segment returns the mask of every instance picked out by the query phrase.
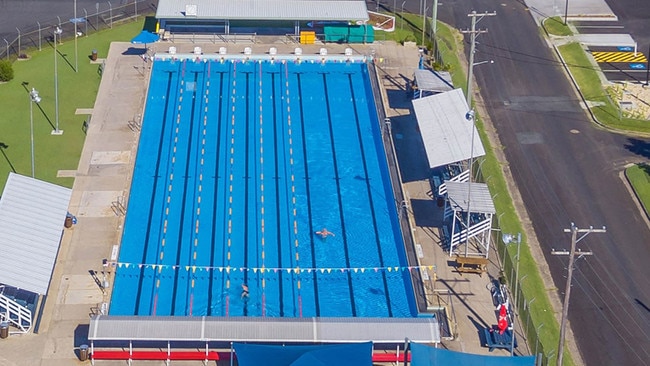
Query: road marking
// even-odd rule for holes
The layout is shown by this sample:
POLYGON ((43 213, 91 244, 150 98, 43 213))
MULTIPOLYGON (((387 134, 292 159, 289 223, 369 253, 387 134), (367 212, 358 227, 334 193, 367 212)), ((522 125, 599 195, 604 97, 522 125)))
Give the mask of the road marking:
POLYGON ((592 54, 597 63, 618 63, 616 62, 625 63, 647 63, 647 58, 643 53, 637 52, 635 57, 635 52, 603 52, 597 51, 592 53, 592 54))

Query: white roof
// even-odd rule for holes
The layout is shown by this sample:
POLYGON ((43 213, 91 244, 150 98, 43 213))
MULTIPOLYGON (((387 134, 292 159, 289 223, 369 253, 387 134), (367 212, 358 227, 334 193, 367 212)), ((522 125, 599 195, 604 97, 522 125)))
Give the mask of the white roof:
POLYGON ((16 287, 44 295, 47 291, 58 251, 72 190, 32 178, 16 174, 11 172, 0 200, 0 283, 16 287))
POLYGON ((414 342, 440 343, 440 328, 436 317, 400 318, 311 318, 239 317, 193 317, 171 316, 115 316, 95 315, 90 320, 88 339, 94 341, 124 341, 128 340, 153 341, 234 341, 257 342, 331 342, 342 343, 346 342, 371 341, 378 343, 401 343, 407 338, 414 342))
POLYGON ((467 114, 470 110, 461 89, 456 89, 451 91, 412 100, 413 105, 418 124, 425 148, 430 168, 442 166, 485 155, 485 151, 477 131, 472 120, 467 120, 467 114))
POLYGON ((495 214, 496 212, 487 184, 483 183, 467 182, 445 181, 447 189, 447 196, 451 206, 452 210, 456 211, 467 212, 469 207, 469 212, 480 213, 488 213, 495 214))
POLYGON ((440 72, 423 69, 416 69, 414 74, 416 83, 419 90, 429 91, 437 93, 442 92, 450 91, 454 89, 452 80, 449 72, 441 71, 440 72))
POLYGON ((159 0, 156 16, 159 19, 236 19, 259 20, 331 20, 344 21, 369 19, 365 2, 361 0, 229 0, 159 0), (196 15, 186 15, 186 5, 196 5, 190 11, 196 10, 196 15))

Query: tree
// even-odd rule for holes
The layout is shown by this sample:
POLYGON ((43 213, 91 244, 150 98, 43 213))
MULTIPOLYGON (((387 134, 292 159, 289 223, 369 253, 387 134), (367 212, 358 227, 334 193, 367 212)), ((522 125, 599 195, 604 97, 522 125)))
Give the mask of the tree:
POLYGON ((0 60, 0 82, 7 82, 13 79, 14 77, 14 73, 12 65, 9 61, 5 60, 0 60))

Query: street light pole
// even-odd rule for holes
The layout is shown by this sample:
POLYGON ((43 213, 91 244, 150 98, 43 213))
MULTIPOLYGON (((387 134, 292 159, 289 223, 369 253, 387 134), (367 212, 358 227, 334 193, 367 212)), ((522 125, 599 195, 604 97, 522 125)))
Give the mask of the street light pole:
POLYGON ((2 39, 5 41, 6 45, 6 58, 8 61, 9 57, 9 42, 4 38, 2 39))
POLYGON ((73 1, 74 11, 74 36, 75 56, 75 72, 78 72, 78 55, 77 38, 77 34, 78 30, 77 27, 77 11, 76 0, 73 1))
POLYGON ((58 26, 53 33, 54 35, 54 75, 55 97, 55 128, 51 134, 54 135, 62 135, 63 131, 59 129, 59 113, 58 92, 58 70, 57 57, 58 59, 57 50, 57 35, 59 38, 62 33, 62 29, 58 26))
MULTIPOLYGON (((519 278, 518 276, 520 260, 521 237, 521 233, 518 233, 516 241, 517 245, 517 249, 515 274, 514 287, 514 304, 512 317, 511 321, 512 325, 511 356, 514 356, 515 335, 514 319, 518 304, 518 286, 519 278)), ((503 240, 506 245, 514 241, 511 234, 503 234, 503 240)))
POLYGON ((568 11, 569 4, 569 0, 565 0, 565 10, 564 19, 564 23, 565 27, 567 25, 568 11))
POLYGON ((400 16, 401 20, 400 26, 400 30, 403 30, 404 15, 404 6, 406 2, 406 0, 402 3, 401 8, 401 12, 400 16))
POLYGON ((38 94, 38 91, 33 87, 29 94, 30 96, 30 129, 31 151, 31 175, 34 179, 35 175, 34 140, 33 116, 33 102, 40 103, 41 99, 38 94))

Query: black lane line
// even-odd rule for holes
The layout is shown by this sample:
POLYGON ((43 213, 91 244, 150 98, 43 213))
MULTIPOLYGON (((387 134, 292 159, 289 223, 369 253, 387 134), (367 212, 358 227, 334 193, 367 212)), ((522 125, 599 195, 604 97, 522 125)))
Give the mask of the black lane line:
MULTIPOLYGON (((194 83, 195 87, 192 96, 192 103, 189 124, 190 122, 190 129, 187 140, 187 147, 186 165, 183 180, 183 191, 180 216, 180 227, 178 235, 176 259, 175 264, 179 266, 182 252, 183 234, 183 224, 187 212, 186 207, 188 192, 188 186, 190 167, 190 162, 192 155, 192 141, 194 137, 193 132, 195 126, 198 125, 195 121, 196 93, 197 89, 196 86, 199 72, 191 71, 194 75, 194 83)), ((178 291, 178 284, 181 270, 176 270, 174 277, 174 287, 172 293, 171 315, 175 314, 176 301, 175 301, 178 291)))
MULTIPOLYGON (((161 168, 161 152, 165 137, 165 131, 169 120, 168 117, 169 105, 178 98, 169 98, 172 82, 172 75, 175 71, 167 71, 168 76, 166 92, 165 105, 162 120, 162 127, 158 147, 158 151, 155 172, 154 188, 152 192, 150 203, 148 219, 146 227, 146 232, 144 245, 141 263, 145 263, 150 242, 149 238, 152 230, 153 210, 157 196, 155 193, 160 180, 159 176, 161 168)), ((135 314, 140 315, 140 302, 142 294, 142 281, 138 287, 136 298, 136 303, 135 314)), ((139 279, 143 278, 145 269, 143 265, 140 270, 139 279)), ((147 315, 150 315, 150 311, 147 311, 147 315)))
MULTIPOLYGON (((302 87, 301 74, 303 73, 296 72, 299 104, 299 109, 301 129, 302 145, 303 159, 303 163, 305 174, 305 182, 306 196, 307 200, 306 204, 308 216, 309 229, 309 233, 313 233, 315 231, 313 226, 311 197, 309 179, 309 172, 307 150, 306 143, 304 110, 302 92, 302 87)), ((312 278, 314 290, 315 304, 315 314, 318 318, 320 315, 319 295, 317 277, 317 271, 313 271, 312 278)), ((312 268, 316 268, 316 259, 314 235, 310 235, 310 243, 312 262, 312 268)))
MULTIPOLYGON (((213 198, 213 208, 212 206, 213 220, 211 242, 211 253, 210 266, 213 270, 209 276, 208 297, 208 302, 207 317, 212 315, 213 288, 214 278, 215 256, 217 240, 216 224, 217 220, 218 185, 219 181, 217 176, 214 177, 213 198)), ((216 120, 212 121, 209 120, 208 123, 215 123, 217 132, 216 146, 215 175, 218 175, 220 164, 219 154, 221 146, 222 123, 226 122, 222 120, 223 100, 222 96, 228 94, 224 94, 224 86, 225 72, 219 72, 220 77, 219 96, 220 100, 218 104, 218 111, 216 120)), ((225 243, 221 243, 223 248, 225 247, 225 243)), ((223 262, 218 265, 223 266, 223 262)), ((215 98, 215 96, 211 96, 211 98, 215 98)), ((220 298, 220 293, 217 298, 220 298)))
MULTIPOLYGON (((282 228, 281 221, 280 197, 279 172, 280 168, 279 163, 280 158, 279 154, 278 127, 282 127, 283 121, 277 121, 277 104, 282 102, 282 99, 277 97, 276 82, 276 75, 280 72, 270 72, 271 78, 273 105, 272 103, 273 113, 273 121, 274 157, 275 184, 276 208, 276 239, 278 254, 278 267, 283 269, 282 260, 282 237, 281 232, 282 228)), ((283 282, 283 271, 281 270, 278 274, 279 287, 280 317, 284 317, 285 313, 284 311, 283 282)), ((291 245, 291 242, 284 244, 287 245, 291 245)))
MULTIPOLYGON (((352 78, 352 73, 347 73, 353 104, 353 109, 357 131, 357 135, 361 149, 361 160, 363 163, 364 173, 367 190, 368 199, 370 206, 370 211, 372 214, 374 236, 377 248, 381 267, 384 267, 384 263, 383 256, 376 217, 370 182, 362 137, 362 133, 359 119, 358 112, 354 90, 354 84, 352 78)), ((382 277, 386 299, 389 317, 393 316, 388 287, 388 283, 386 275, 386 271, 379 271, 382 273, 382 277)))
MULTIPOLYGON (((334 140, 334 136, 333 121, 332 121, 327 80, 327 73, 322 73, 325 92, 325 100, 330 138, 334 169, 336 186, 337 188, 337 197, 339 208, 339 214, 341 223, 342 237, 344 245, 346 268, 350 269, 350 260, 349 256, 345 222, 344 218, 342 198, 338 165, 334 140)), ((356 318, 356 305, 354 299, 354 293, 350 271, 346 271, 348 280, 348 286, 352 311, 352 316, 356 318)))
MULTIPOLYGON (((243 245, 244 249, 244 268, 248 268, 249 232, 249 200, 250 178, 249 174, 250 136, 250 119, 251 115, 250 110, 250 103, 254 103, 254 100, 251 101, 250 95, 251 91, 250 82, 250 77, 252 72, 243 72, 246 76, 245 87, 245 100, 247 101, 245 121, 245 146, 244 150, 245 154, 245 159, 244 194, 244 241, 243 245)), ((248 316, 248 302, 244 302, 244 316, 248 316)), ((248 284, 248 271, 245 271, 243 283, 248 284)))

